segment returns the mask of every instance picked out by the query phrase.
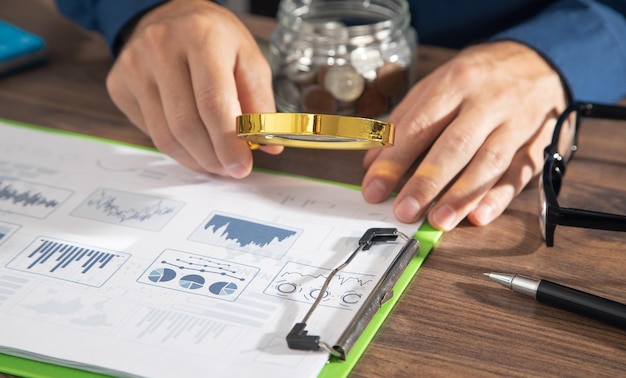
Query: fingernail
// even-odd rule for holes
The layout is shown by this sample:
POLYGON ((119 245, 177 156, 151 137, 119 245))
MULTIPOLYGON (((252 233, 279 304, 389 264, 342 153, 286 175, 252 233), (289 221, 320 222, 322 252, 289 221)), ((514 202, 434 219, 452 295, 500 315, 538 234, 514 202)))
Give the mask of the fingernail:
POLYGON ((418 201, 411 197, 406 197, 402 199, 395 209, 395 214, 398 219, 403 222, 414 222, 416 219, 421 207, 418 201))
POLYGON ((368 185, 363 188, 363 194, 365 198, 369 201, 375 202, 379 202, 385 200, 389 194, 385 185, 379 180, 372 180, 368 185))
POLYGON ((473 211, 474 216, 478 222, 482 225, 484 225, 490 223, 493 219, 493 215, 495 211, 495 209, 491 206, 486 204, 482 204, 477 208, 473 211))
POLYGON ((249 168, 242 164, 233 164, 227 167, 226 166, 226 170, 229 175, 234 178, 243 178, 247 176, 250 172, 249 168))
POLYGON ((456 213, 451 207, 446 205, 442 205, 442 206, 435 209, 431 215, 432 219, 437 226, 442 229, 447 231, 453 228, 455 224, 456 220, 456 213))

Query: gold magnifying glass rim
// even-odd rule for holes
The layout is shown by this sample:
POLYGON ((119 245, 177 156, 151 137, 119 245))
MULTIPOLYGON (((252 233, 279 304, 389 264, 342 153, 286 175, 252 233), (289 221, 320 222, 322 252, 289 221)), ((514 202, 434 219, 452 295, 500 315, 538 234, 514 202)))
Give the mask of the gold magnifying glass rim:
POLYGON ((377 120, 359 117, 323 114, 295 113, 252 113, 238 116, 236 120, 238 137, 247 140, 251 146, 273 144, 294 147, 325 149, 368 149, 393 146, 395 128, 393 124, 377 120))

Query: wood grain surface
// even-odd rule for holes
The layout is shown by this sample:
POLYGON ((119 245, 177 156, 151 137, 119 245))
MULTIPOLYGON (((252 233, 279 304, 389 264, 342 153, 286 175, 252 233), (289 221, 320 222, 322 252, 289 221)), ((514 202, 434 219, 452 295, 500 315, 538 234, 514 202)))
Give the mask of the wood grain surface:
MULTIPOLYGON (((533 182, 494 223, 485 227, 475 227, 465 222, 446 234, 427 260, 351 374, 355 377, 406 377, 411 376, 555 377, 624 376, 626 372, 626 332, 580 316, 542 305, 488 281, 482 273, 494 271, 518 273, 548 279, 626 303, 626 233, 557 227, 554 248, 548 248, 543 244, 538 224, 537 183, 533 182)), ((116 108, 108 96, 104 82, 112 61, 103 39, 95 33, 82 30, 58 14, 51 0, 3 0, 0 4, 0 18, 44 37, 49 45, 49 61, 46 65, 0 79, 0 118, 77 132, 142 145, 151 145, 150 140, 133 126, 116 108)), ((569 166, 559 200, 561 205, 626 214, 626 122, 589 120, 582 127, 579 152, 569 166)), ((280 156, 255 154, 255 166, 354 184, 361 184, 363 152, 325 151, 290 149, 280 156)), ((417 65, 419 76, 424 75, 452 56, 455 52, 420 45, 417 65)), ((271 20, 246 17, 246 21, 260 40, 267 39, 273 25, 271 20)))

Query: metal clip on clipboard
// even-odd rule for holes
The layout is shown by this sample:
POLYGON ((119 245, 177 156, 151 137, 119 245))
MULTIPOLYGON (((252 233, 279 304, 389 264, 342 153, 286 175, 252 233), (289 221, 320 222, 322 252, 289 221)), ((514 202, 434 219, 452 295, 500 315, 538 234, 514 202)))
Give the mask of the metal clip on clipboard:
POLYGON ((399 235, 406 243, 385 272, 364 303, 356 313, 347 327, 334 346, 322 341, 320 336, 314 335, 309 335, 306 329, 307 321, 320 302, 323 296, 319 294, 301 322, 295 324, 286 337, 289 349, 304 350, 318 350, 322 348, 328 351, 330 355, 340 360, 345 360, 349 351, 380 307, 393 296, 393 287, 419 248, 419 242, 394 228, 371 228, 366 231, 359 241, 358 246, 347 259, 347 260, 332 271, 321 286, 320 293, 324 293, 335 275, 352 261, 360 251, 369 250, 375 242, 395 241, 399 235))

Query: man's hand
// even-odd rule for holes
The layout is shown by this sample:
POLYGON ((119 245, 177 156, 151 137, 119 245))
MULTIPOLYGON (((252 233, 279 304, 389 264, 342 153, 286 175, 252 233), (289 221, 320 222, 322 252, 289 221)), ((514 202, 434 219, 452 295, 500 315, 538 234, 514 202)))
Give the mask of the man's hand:
POLYGON ((462 51, 453 59, 416 84, 389 117, 389 121, 396 124, 396 145, 389 149, 369 151, 364 161, 367 172, 363 181, 363 195, 369 202, 378 202, 387 198, 416 159, 423 157, 416 170, 399 192, 394 205, 395 214, 401 222, 414 222, 428 210, 428 222, 440 230, 450 230, 466 217, 477 226, 487 224, 500 215, 511 201, 539 171, 542 165, 544 147, 549 144, 556 119, 567 103, 563 85, 558 74, 544 59, 531 49, 515 42, 506 41, 473 46, 462 51))
MULTIPOLYGON (((107 88, 115 104, 134 124, 150 136, 157 148, 191 169, 239 178, 247 176, 252 168, 252 154, 246 142, 238 139, 235 134, 235 116, 244 113, 275 111, 271 82, 271 70, 252 36, 239 20, 227 9, 206 0, 172 0, 150 11, 141 18, 122 50, 107 78, 107 88)), ((280 153, 283 147, 267 146, 261 148, 270 153, 280 153)))

